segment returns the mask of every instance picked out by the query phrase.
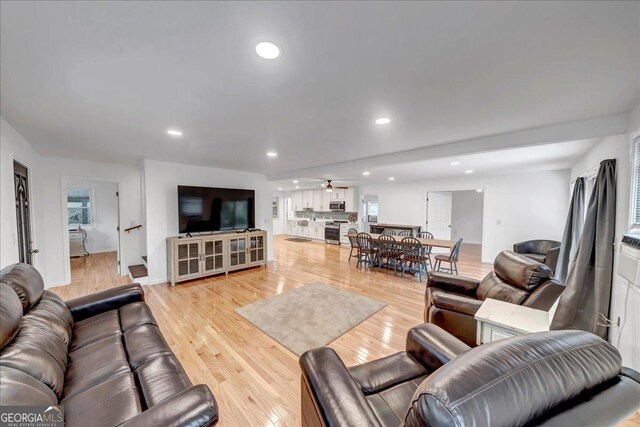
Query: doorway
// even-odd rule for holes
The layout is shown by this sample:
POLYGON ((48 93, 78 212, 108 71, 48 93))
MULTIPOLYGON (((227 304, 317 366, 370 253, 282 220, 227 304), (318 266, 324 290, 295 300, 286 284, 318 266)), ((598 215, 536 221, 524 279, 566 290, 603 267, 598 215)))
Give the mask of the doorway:
POLYGON ((69 268, 69 277, 71 284, 78 284, 87 282, 90 277, 99 277, 115 281, 120 274, 120 233, 119 184, 114 181, 67 177, 63 181, 64 214, 68 253, 66 261, 69 268))
MULTIPOLYGON (((454 240, 463 239, 462 251, 467 259, 481 260, 483 228, 484 192, 481 188, 477 190, 449 191, 445 192, 431 192, 427 194, 426 230, 432 233, 436 239, 454 240)), ((446 248, 439 251, 434 248, 432 252, 447 252, 446 248)))
POLYGON ((362 195, 361 229, 358 231, 363 232, 370 233, 370 224, 377 224, 378 220, 378 195, 362 195))
POLYGON ((27 167, 15 161, 14 162, 14 180, 15 198, 19 260, 20 263, 25 263, 33 265, 34 255, 40 251, 33 247, 31 224, 29 175, 27 167))

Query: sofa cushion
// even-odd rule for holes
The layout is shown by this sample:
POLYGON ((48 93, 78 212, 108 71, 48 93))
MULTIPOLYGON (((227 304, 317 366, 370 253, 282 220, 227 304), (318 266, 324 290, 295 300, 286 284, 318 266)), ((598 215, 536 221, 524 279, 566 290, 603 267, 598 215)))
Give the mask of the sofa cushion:
POLYGON ((0 304, 0 349, 4 348, 16 335, 18 333, 23 316, 23 309, 20 300, 15 292, 9 285, 0 282, 0 300, 3 304, 0 304))
POLYGON ((583 393, 615 379, 621 371, 621 356, 613 346, 593 334, 582 331, 552 331, 526 335, 483 345, 473 350, 462 354, 433 373, 419 386, 414 395, 405 422, 407 426, 422 426, 428 420, 429 426, 474 425, 526 425, 544 414, 549 414, 556 406, 572 400, 583 393))
POLYGON ((144 324, 158 325, 148 305, 143 302, 134 302, 136 303, 131 303, 124 306, 119 309, 120 322, 122 331, 125 332, 128 330, 144 324))
POLYGON ((69 310, 61 299, 56 295, 49 291, 44 291, 42 296, 38 303, 26 314, 23 321, 25 325, 31 325, 43 328, 57 336, 68 346, 70 342, 73 323, 73 319, 69 310))
POLYGON ((118 310, 111 310, 89 318, 79 322, 75 325, 73 332, 73 339, 69 350, 73 351, 108 337, 121 334, 121 330, 118 310))
POLYGON ((483 301, 488 298, 494 299, 520 305, 529 295, 530 293, 507 282, 497 275, 496 271, 492 271, 483 279, 478 288, 476 296, 478 300, 483 301))
POLYGON ((426 374, 425 367, 405 352, 399 352, 392 355, 366 363, 348 368, 351 374, 362 390, 365 395, 373 394, 394 386, 398 384, 426 374))
POLYGON ((522 253, 521 255, 540 263, 544 263, 546 258, 546 254, 528 253, 522 253))
POLYGON ((56 396, 50 388, 30 375, 22 371, 5 366, 0 366, 0 405, 25 405, 26 402, 30 405, 57 405, 58 401, 56 396))
POLYGON ((494 260, 494 270, 498 277, 512 285, 529 293, 533 292, 534 289, 542 283, 552 278, 553 273, 549 267, 545 265, 519 254, 509 251, 501 251, 494 260))
POLYGON ((151 407, 176 394, 190 387, 192 384, 183 368, 173 354, 154 358, 141 365, 134 371, 144 399, 147 408, 151 407))
POLYGON ((411 402, 412 397, 415 391, 418 387, 428 376, 424 375, 409 381, 404 382, 378 393, 370 395, 366 397, 367 401, 374 411, 376 416, 382 425, 395 426, 402 425, 402 422, 411 402))
POLYGON ((0 365, 10 367, 25 372, 46 385, 60 398, 62 394, 67 363, 67 347, 65 342, 55 334, 37 325, 22 322, 21 329, 14 339, 0 353, 0 365))
POLYGON ((73 351, 69 355, 69 361, 64 392, 65 398, 75 395, 110 379, 115 376, 131 372, 124 349, 121 335, 113 335, 73 351))
POLYGON ((156 357, 173 355, 168 345, 164 339, 157 326, 145 324, 129 330, 124 333, 124 341, 129 363, 132 370, 136 369, 143 364, 156 357))
POLYGON ((39 300, 44 290, 44 285, 43 280, 39 272, 29 264, 19 263, 4 267, 0 272, 0 282, 4 283, 12 287, 21 301, 24 313, 28 312, 39 300))
MULTIPOLYGON (((61 401, 65 409, 65 426, 69 427, 89 425, 87 420, 95 421, 95 425, 110 426, 116 426, 142 412, 142 405, 139 398, 139 393, 132 373, 116 376, 98 385, 76 395, 66 398, 61 401)), ((179 412, 179 407, 174 409, 179 412)))

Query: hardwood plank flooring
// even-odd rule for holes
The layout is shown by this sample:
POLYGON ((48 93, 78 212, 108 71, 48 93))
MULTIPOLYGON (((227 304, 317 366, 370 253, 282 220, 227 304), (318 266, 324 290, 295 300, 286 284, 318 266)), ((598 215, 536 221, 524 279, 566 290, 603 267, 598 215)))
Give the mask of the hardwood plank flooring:
MULTIPOLYGON (((145 287, 147 300, 168 342, 193 382, 208 384, 217 399, 220 410, 220 426, 300 426, 300 371, 297 357, 236 313, 234 309, 274 295, 289 291, 309 283, 320 282, 386 302, 386 307, 330 344, 349 366, 373 360, 403 350, 406 333, 413 326, 422 322, 425 284, 412 277, 394 277, 392 271, 356 269, 354 260, 347 262, 349 249, 313 241, 302 243, 286 241, 284 236, 275 236, 274 241, 275 260, 266 266, 179 284, 172 288, 166 284, 145 287)), ((75 265, 72 284, 51 289, 65 300, 129 282, 129 278, 116 276, 115 255, 97 254, 95 259, 86 259, 83 265, 75 265)), ((492 265, 479 262, 478 249, 467 251, 463 248, 459 267, 461 275, 481 278, 492 269, 492 265)))

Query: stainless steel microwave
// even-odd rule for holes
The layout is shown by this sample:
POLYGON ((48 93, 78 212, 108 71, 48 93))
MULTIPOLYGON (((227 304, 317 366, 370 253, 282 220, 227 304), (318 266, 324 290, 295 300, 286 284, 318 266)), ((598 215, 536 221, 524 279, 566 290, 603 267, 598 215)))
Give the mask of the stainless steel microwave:
POLYGON ((340 212, 344 212, 345 210, 345 202, 333 201, 335 202, 330 202, 330 210, 333 211, 340 212))

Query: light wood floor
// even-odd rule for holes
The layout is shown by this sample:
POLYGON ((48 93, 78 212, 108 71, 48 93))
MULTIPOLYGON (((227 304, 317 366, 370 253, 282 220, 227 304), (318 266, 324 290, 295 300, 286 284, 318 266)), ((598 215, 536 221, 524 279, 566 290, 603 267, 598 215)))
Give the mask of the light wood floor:
MULTIPOLYGON (((282 235, 274 238, 275 261, 263 267, 180 284, 173 288, 167 285, 145 286, 147 300, 167 340, 194 383, 207 383, 219 403, 221 426, 300 426, 300 371, 297 357, 235 313, 234 309, 277 294, 283 293, 313 282, 322 282, 386 302, 385 308, 330 344, 349 366, 376 359, 404 349, 405 333, 413 326, 422 322, 424 284, 413 278, 394 277, 392 272, 356 269, 354 260, 347 262, 349 249, 316 242, 299 243, 286 241, 282 235)), ((129 278, 116 276, 115 254, 95 254, 84 259, 84 265, 72 263, 73 284, 52 289, 64 299, 68 299, 129 282, 129 278)), ((491 265, 478 262, 479 256, 471 249, 463 250, 459 267, 461 275, 481 278, 492 269, 491 265)), ((637 417, 624 425, 640 425, 637 417)))

